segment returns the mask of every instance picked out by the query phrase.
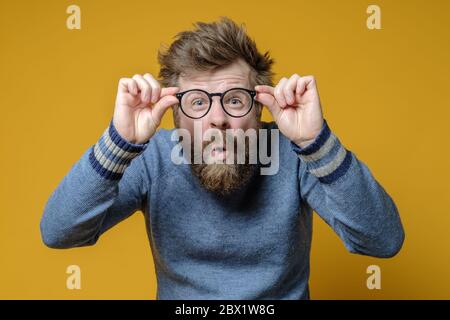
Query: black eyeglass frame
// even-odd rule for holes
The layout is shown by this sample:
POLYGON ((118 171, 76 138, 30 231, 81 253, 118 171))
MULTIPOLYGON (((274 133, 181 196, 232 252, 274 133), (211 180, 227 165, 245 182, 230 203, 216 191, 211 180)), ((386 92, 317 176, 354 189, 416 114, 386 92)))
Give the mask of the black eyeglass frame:
POLYGON ((256 91, 244 88, 236 87, 238 88, 232 88, 227 90, 222 93, 210 93, 204 90, 200 89, 192 89, 177 93, 174 95, 178 98, 181 111, 182 110, 183 114, 192 119, 200 119, 208 114, 212 106, 212 99, 215 95, 220 97, 220 103, 225 113, 230 116, 236 118, 240 118, 245 116, 252 110, 254 103, 254 99, 256 95, 256 91), (237 89, 245 91, 251 96, 251 105, 246 113, 242 115, 238 116, 233 115, 228 112, 225 108, 223 102, 223 98, 228 92, 233 90, 237 90, 237 89), (208 96, 209 100, 209 106, 206 112, 200 117, 193 117, 187 114, 184 110, 181 102, 184 95, 185 94, 192 91, 200 91, 204 93, 208 96))

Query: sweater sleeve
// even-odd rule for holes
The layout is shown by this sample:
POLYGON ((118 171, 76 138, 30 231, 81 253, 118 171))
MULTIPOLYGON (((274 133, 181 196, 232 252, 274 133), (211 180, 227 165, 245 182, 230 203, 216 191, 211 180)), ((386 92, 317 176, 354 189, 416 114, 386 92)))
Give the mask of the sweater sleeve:
POLYGON ((343 241, 347 249, 353 253, 378 257, 392 257, 401 249, 404 239, 404 232, 396 205, 384 189, 376 180, 366 165, 357 158, 355 154, 345 148, 331 130, 325 120, 322 130, 312 143, 303 148, 299 147, 291 142, 292 148, 300 159, 299 180, 302 199, 328 223, 343 241))
POLYGON ((101 234, 119 222, 125 219, 138 210, 142 210, 146 196, 148 184, 143 173, 143 160, 139 155, 146 149, 148 142, 144 144, 132 144, 123 139, 116 130, 111 122, 95 145, 91 146, 73 166, 50 196, 45 206, 40 225, 42 240, 50 248, 68 248, 94 245, 101 234))

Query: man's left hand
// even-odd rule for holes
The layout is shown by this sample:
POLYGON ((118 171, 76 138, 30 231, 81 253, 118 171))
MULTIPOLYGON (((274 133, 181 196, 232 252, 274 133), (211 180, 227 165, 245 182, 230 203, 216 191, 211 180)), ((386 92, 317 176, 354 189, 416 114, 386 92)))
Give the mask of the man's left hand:
POLYGON ((318 93, 315 80, 313 76, 306 76, 302 77, 297 74, 293 74, 289 79, 284 77, 279 82, 275 88, 265 85, 259 85, 255 87, 257 94, 255 98, 257 101, 267 106, 279 128, 282 133, 294 143, 303 148, 312 142, 320 132, 324 122, 318 93))

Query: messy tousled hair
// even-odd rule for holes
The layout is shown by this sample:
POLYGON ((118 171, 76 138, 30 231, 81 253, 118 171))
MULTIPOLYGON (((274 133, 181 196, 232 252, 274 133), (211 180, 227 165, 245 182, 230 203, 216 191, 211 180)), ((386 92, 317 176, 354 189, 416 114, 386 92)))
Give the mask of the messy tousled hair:
MULTIPOLYGON (((253 88, 256 85, 268 85, 273 86, 273 77, 272 66, 274 61, 269 55, 269 51, 263 54, 258 51, 255 42, 247 35, 245 25, 238 25, 233 21, 226 17, 221 17, 219 21, 210 23, 198 22, 194 24, 195 29, 192 31, 184 31, 177 34, 173 43, 168 48, 164 46, 158 51, 158 60, 160 65, 159 80, 164 87, 174 86, 178 86, 178 77, 191 70, 198 71, 204 71, 217 69, 233 63, 239 58, 243 60, 249 65, 251 70, 250 77, 250 84, 253 88)), ((258 102, 256 102, 258 118, 260 116, 261 106, 258 102)))

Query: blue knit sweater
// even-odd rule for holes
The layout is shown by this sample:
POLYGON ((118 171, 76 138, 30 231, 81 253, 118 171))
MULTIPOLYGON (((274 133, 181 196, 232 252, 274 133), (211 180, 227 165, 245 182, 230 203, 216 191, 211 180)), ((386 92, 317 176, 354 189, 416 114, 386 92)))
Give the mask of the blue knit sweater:
MULTIPOLYGON (((130 144, 118 134, 111 122, 97 143, 89 148, 73 166, 51 195, 45 207, 40 226, 44 243, 51 248, 68 248, 93 245, 105 231, 139 210, 144 214, 156 270, 158 299, 309 299, 308 281, 313 209, 336 232, 349 252, 378 257, 391 257, 399 251, 404 239, 404 233, 396 206, 391 198, 373 176, 365 164, 343 146, 325 121, 322 130, 313 142, 304 148, 297 147, 280 133, 279 146, 279 172, 274 175, 256 175, 245 187, 229 196, 219 196, 204 189, 187 164, 175 165, 169 157, 175 143, 171 138, 172 130, 160 129, 145 145, 130 144)), ((264 124, 264 128, 277 128, 274 122, 264 124)))

